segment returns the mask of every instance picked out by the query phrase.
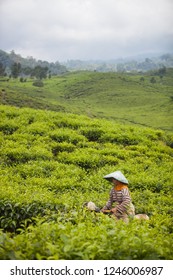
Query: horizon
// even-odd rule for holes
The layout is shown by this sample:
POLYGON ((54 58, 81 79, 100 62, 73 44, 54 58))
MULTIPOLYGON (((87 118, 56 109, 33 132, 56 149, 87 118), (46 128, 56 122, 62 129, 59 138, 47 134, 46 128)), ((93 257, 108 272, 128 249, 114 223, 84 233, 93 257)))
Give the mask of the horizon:
POLYGON ((67 58, 66 60, 62 61, 57 60, 53 61, 49 61, 47 60, 34 57, 32 54, 28 54, 27 56, 23 56, 22 54, 18 53, 14 50, 7 51, 5 50, 0 49, 2 51, 8 54, 9 56, 13 51, 16 56, 19 56, 24 59, 29 59, 31 58, 37 61, 45 61, 49 63, 57 63, 55 62, 64 63, 68 63, 69 61, 73 61, 90 62, 116 62, 126 60, 135 60, 139 59, 144 60, 147 58, 158 58, 162 56, 163 55, 173 55, 173 52, 163 52, 147 53, 137 54, 132 56, 116 57, 118 58, 102 59, 103 58, 97 59, 93 59, 95 58, 89 59, 85 59, 87 60, 81 59, 77 59, 79 58, 73 59, 67 58))

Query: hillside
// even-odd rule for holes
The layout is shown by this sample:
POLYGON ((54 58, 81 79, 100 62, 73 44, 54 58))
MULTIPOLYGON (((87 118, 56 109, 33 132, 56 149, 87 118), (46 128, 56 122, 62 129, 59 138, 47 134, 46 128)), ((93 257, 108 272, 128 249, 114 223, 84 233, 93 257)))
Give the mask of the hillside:
POLYGON ((113 121, 102 120, 71 114, 22 108, 17 108, 0 105, 0 138, 1 146, 0 155, 1 159, 0 223, 1 228, 0 233, 1 244, 0 251, 0 259, 122 259, 173 259, 172 209, 173 181, 172 173, 173 169, 173 134, 168 134, 161 130, 156 130, 135 126, 121 125, 113 121), (89 212, 83 206, 84 202, 92 200, 100 207, 106 204, 111 186, 102 176, 116 170, 121 170, 129 180, 131 194, 137 213, 145 213, 151 217, 149 221, 132 220, 127 224, 121 221, 117 223, 111 217, 98 213, 89 212))
POLYGON ((173 69, 167 69, 163 76, 158 71, 141 74, 100 73, 84 71, 85 72, 74 72, 61 75, 44 80, 44 87, 37 87, 33 86, 33 79, 27 78, 26 82, 21 82, 17 79, 1 78, 0 83, 0 104, 12 105, 20 107, 28 107, 81 114, 85 114, 92 117, 112 119, 122 123, 143 125, 166 130, 173 130, 173 69))

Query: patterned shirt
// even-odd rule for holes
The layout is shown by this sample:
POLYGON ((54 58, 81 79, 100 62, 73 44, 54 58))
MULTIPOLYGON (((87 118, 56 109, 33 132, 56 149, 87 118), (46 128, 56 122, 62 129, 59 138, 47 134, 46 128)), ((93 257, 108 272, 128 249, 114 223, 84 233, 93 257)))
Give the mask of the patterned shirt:
POLYGON ((127 213, 128 213, 128 209, 130 208, 131 204, 131 199, 128 187, 127 186, 123 186, 120 190, 115 190, 115 188, 113 187, 110 192, 110 196, 109 199, 107 203, 103 208, 105 210, 110 210, 112 208, 112 204, 115 203, 116 203, 115 207, 116 207, 118 213, 122 214, 127 213))

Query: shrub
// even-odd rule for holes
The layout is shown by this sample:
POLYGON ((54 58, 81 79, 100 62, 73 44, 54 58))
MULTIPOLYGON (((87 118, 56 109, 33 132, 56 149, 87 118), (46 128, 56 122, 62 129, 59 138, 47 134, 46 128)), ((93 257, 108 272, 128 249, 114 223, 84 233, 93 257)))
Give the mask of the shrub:
POLYGON ((6 120, 0 123, 0 132, 1 130, 4 134, 9 135, 13 134, 17 129, 18 131, 19 125, 13 120, 6 120))
POLYGON ((106 162, 103 162, 103 158, 101 158, 97 152, 92 149, 88 148, 84 149, 79 148, 81 149, 77 149, 73 152, 69 153, 65 152, 59 153, 57 157, 59 161, 60 161, 64 163, 71 164, 73 163, 87 170, 88 169, 95 168, 99 166, 101 166, 106 162))
POLYGON ((75 145, 80 142, 85 141, 86 139, 85 137, 77 133, 77 132, 70 129, 57 129, 55 130, 49 134, 52 140, 53 140, 60 143, 63 142, 67 142, 71 143, 75 145))
POLYGON ((98 120, 76 115, 34 110, 25 108, 21 109, 4 106, 0 106, 0 111, 2 119, 0 136, 1 148, 0 154, 1 160, 0 179, 1 183, 0 200, 0 226, 4 230, 0 232, 0 259, 135 259, 171 259, 173 250, 172 245, 172 191, 173 181, 172 172, 173 168, 172 155, 172 133, 135 126, 120 125, 112 121, 98 120), (90 212, 83 207, 84 203, 91 200, 96 203, 99 207, 103 207, 108 199, 111 184, 102 178, 103 176, 116 170, 121 170, 129 180, 129 188, 137 213, 144 213, 149 215, 150 221, 130 220, 129 224, 124 224, 121 220, 116 223, 113 219, 100 213, 90 212))
POLYGON ((62 143, 58 143, 54 145, 53 144, 52 152, 55 157, 59 152, 61 152, 65 151, 69 153, 69 152, 73 152, 75 149, 76 148, 75 145, 71 144, 72 143, 63 142, 62 143))
POLYGON ((101 128, 93 127, 91 128, 84 128, 81 130, 79 131, 90 141, 99 141, 100 137, 104 134, 104 132, 101 128))
POLYGON ((47 148, 38 146, 34 146, 29 148, 27 148, 27 146, 23 144, 19 145, 14 143, 13 145, 4 147, 4 148, 1 153, 2 157, 6 163, 10 164, 19 163, 25 163, 31 160, 44 159, 51 159, 53 155, 52 156, 52 152, 47 150, 47 148))
POLYGON ((39 80, 37 80, 33 82, 33 86, 39 87, 43 87, 44 85, 43 81, 39 80))
POLYGON ((45 204, 34 202, 30 204, 25 204, 15 203, 15 204, 10 201, 0 201, 0 227, 6 231, 15 232, 24 225, 27 226, 32 223, 34 223, 34 218, 39 215, 40 216, 45 216, 48 210, 50 209, 52 213, 54 212, 56 213, 60 208, 62 211, 62 205, 58 206, 57 204, 53 204, 49 203, 45 204))

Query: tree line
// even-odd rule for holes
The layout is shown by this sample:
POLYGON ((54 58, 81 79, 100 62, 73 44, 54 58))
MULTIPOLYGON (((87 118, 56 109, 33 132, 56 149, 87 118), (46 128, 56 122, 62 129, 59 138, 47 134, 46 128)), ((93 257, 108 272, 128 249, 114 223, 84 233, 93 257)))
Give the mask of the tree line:
MULTIPOLYGON (((29 67, 21 67, 23 66, 19 63, 15 62, 11 65, 10 71, 11 71, 10 77, 14 78, 30 76, 31 77, 36 77, 36 78, 41 80, 46 78, 49 77, 49 78, 51 77, 51 73, 48 67, 43 67, 38 65, 33 68, 29 67)), ((5 69, 5 68, 1 62, 0 64, 0 76, 7 76, 5 69)))
POLYGON ((27 76, 37 76, 37 78, 42 79, 45 77, 45 71, 48 78, 51 75, 58 75, 67 72, 67 68, 63 65, 62 65, 57 61, 54 63, 45 61, 37 60, 32 57, 23 58, 21 55, 17 54, 13 51, 9 53, 3 52, 5 51, 0 50, 0 76, 4 76, 14 77, 15 79, 16 75, 18 77, 24 78, 27 76), (41 66, 39 67, 36 66, 41 66))

